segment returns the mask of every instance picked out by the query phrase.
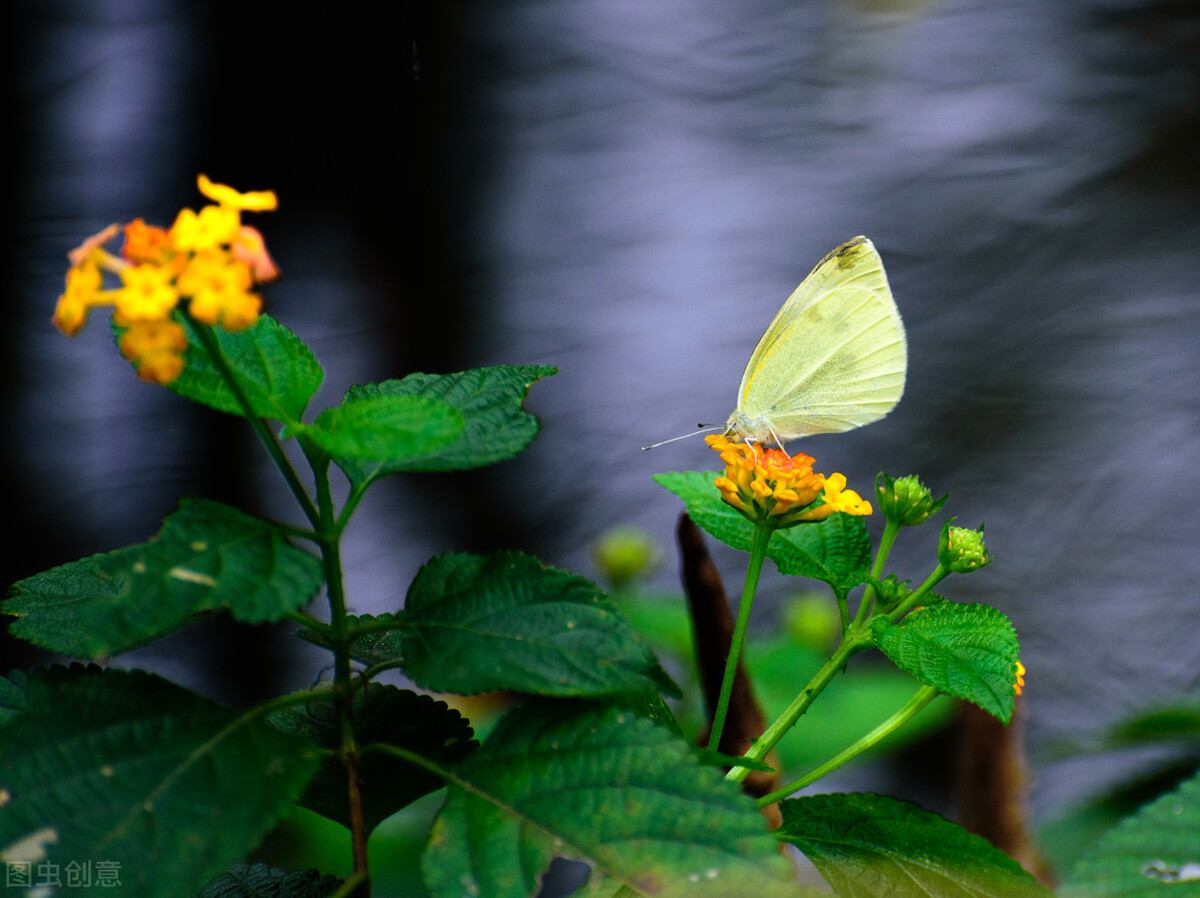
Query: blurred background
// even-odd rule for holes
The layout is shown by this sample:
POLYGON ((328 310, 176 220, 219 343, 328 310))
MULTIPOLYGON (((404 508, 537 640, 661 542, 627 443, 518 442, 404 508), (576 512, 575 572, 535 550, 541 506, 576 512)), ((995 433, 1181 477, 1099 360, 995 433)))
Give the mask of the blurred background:
MULTIPOLYGON (((849 434, 812 438, 797 446, 868 495, 875 472, 918 473, 966 527, 985 523, 994 566, 944 585, 952 598, 994 604, 1014 621, 1022 640, 1036 817, 1049 818, 1145 757, 1060 760, 1056 747, 1139 708, 1200 689, 1200 466, 1200 89, 1200 12, 1184 0, 753 2, 598 0, 406 1, 379 20, 350 5, 307 17, 284 5, 156 0, 29 0, 16 6, 11 54, 9 326, 3 333, 4 490, 11 515, 3 581, 149 537, 183 494, 200 494, 288 521, 300 520, 246 429, 134 378, 99 319, 71 342, 48 326, 71 247, 112 220, 170 223, 180 206, 198 206, 197 172, 242 189, 276 189, 280 211, 256 218, 285 277, 266 291, 268 310, 312 345, 327 372, 315 409, 335 403, 350 384, 499 363, 556 364, 561 373, 534 386, 527 405, 545 425, 539 440, 517 460, 470 474, 391 479, 371 493, 349 532, 345 556, 353 611, 377 613, 397 608, 416 569, 435 552, 515 548, 590 577, 595 538, 618 523, 642 526, 661 546, 654 587, 675 589, 672 537, 680 503, 648 479, 655 472, 717 467, 699 438, 641 453, 640 446, 728 416, 746 359, 783 300, 827 250, 859 233, 871 237, 884 259, 909 337, 907 395, 887 420, 849 434)), ((279 629, 264 655, 261 634, 215 622, 116 661, 158 670, 228 701, 311 683, 324 660, 279 629)), ((936 527, 902 540, 892 557, 901 576, 920 582, 931 567, 936 527)), ((38 658, 14 640, 0 643, 0 669, 33 664, 38 658)), ((745 558, 713 549, 732 593, 739 589, 745 558)), ((769 569, 763 595, 796 589, 769 569)))

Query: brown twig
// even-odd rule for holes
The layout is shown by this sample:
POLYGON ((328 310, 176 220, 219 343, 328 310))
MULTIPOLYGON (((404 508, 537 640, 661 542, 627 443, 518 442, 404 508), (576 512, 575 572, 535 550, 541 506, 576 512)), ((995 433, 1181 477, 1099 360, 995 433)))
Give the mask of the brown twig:
POLYGON ((958 814, 961 825, 968 830, 982 836, 1016 860, 1045 885, 1053 886, 1051 871, 1039 852, 1030 834, 1027 804, 1029 777, 1023 742, 1022 702, 1018 697, 1012 719, 1007 726, 974 705, 963 703, 960 715, 960 740, 957 777, 958 814))

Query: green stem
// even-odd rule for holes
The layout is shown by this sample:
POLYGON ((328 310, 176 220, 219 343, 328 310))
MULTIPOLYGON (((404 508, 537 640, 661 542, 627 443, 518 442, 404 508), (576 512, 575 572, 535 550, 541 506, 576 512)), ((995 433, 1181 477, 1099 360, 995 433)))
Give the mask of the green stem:
POLYGON ((940 694, 934 687, 922 686, 908 702, 884 722, 852 745, 812 771, 781 788, 757 800, 758 807, 762 808, 790 795, 810 785, 870 748, 889 735, 917 714, 940 694))
POLYGON ((319 515, 275 435, 262 418, 257 415, 238 378, 226 360, 210 327, 189 317, 189 321, 213 363, 237 401, 247 419, 279 470, 308 520, 316 529, 319 525, 319 515))
MULTIPOLYGON (((901 528, 900 524, 889 519, 886 523, 871 571, 871 579, 878 581, 881 576, 888 557, 901 528)), ((868 583, 865 589, 854 619, 855 624, 861 624, 869 615, 875 595, 875 589, 873 585, 868 583)))
POLYGON ((952 572, 939 563, 932 573, 928 576, 924 582, 887 615, 889 622, 895 622, 913 607, 921 603, 926 593, 952 572))
POLYGON ((365 494, 366 490, 365 485, 359 485, 351 488, 337 520, 336 527, 339 534, 343 531, 354 511, 365 494))
POLYGON ((720 692, 707 747, 711 751, 716 751, 724 728, 733 686, 756 590, 769 541, 774 529, 768 524, 759 522, 754 528, 746 578, 724 671, 720 692))
MULTIPOLYGON (((843 641, 789 706, 754 743, 744 755, 753 760, 763 760, 782 738, 795 724, 815 699, 826 687, 843 667, 851 656, 872 645, 870 631, 863 627, 852 625, 843 641)), ((750 772, 749 768, 736 766, 727 773, 726 778, 741 783, 750 772)))
POLYGON ((335 658, 334 686, 335 706, 341 737, 340 753, 345 767, 354 871, 364 877, 354 895, 358 898, 369 898, 370 889, 367 844, 368 833, 365 822, 361 792, 359 751, 352 724, 353 683, 349 647, 350 639, 335 508, 328 473, 330 460, 321 452, 311 451, 301 442, 312 468, 317 491, 318 533, 330 611, 329 629, 335 658))

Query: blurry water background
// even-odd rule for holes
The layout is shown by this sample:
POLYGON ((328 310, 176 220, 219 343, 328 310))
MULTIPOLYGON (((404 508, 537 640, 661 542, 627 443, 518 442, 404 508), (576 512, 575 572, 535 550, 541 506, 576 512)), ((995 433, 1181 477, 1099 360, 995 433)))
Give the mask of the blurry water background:
MULTIPOLYGON (((150 536, 186 492, 297 521, 248 430, 133 378, 99 319, 70 342, 47 325, 71 246, 107 223, 139 216, 167 225, 181 205, 197 205, 196 172, 244 189, 276 188, 282 207, 258 220, 286 278, 267 290, 268 309, 312 345, 327 370, 318 410, 353 383, 500 363, 557 364, 561 373, 533 387, 528 405, 545 423, 541 438, 517 460, 473 474, 391 479, 369 496, 349 534, 345 556, 354 611, 395 609, 418 566, 435 552, 516 548, 590 576, 589 544, 615 523, 645 526, 668 556, 655 582, 675 587, 671 542, 679 502, 648 480, 653 472, 716 467, 698 438, 643 454, 639 446, 727 416, 748 354, 783 300, 825 251, 858 233, 872 237, 884 258, 909 335, 910 367, 906 397, 883 423, 798 445, 866 494, 877 471, 920 474, 966 527, 985 522, 994 566, 944 585, 953 598, 994 603, 1016 623, 1028 672, 1027 711, 1037 769, 1034 810, 1046 815, 1113 773, 1108 763, 1057 765, 1039 747, 1101 726, 1129 709, 1200 686, 1200 465, 1200 166, 1200 14, 1181 0, 779 2, 579 0, 396 4, 402 28, 335 6, 314 17, 268 4, 50 0, 20 4, 11 58, 15 124, 10 130, 9 324, 4 331, 5 491, 11 518, 4 582, 150 536)), ((261 662, 260 635, 217 624, 117 660, 151 667, 225 699, 308 684, 323 661, 279 630, 261 662)), ((937 535, 927 526, 892 555, 903 576, 924 579, 937 535)), ((716 552, 735 594, 745 558, 716 552)), ((31 654, 8 641, 0 669, 32 662, 31 654)), ((764 592, 789 588, 771 569, 764 592)))

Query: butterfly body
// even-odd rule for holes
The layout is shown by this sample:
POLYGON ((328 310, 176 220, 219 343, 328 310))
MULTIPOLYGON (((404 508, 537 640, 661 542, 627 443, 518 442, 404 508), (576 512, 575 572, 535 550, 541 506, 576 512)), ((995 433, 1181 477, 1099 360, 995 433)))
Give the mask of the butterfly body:
POLYGON ((754 350, 743 374, 736 408, 726 421, 726 431, 752 441, 779 443, 812 434, 846 431, 879 420, 891 411, 903 394, 907 362, 906 335, 879 256, 870 240, 860 236, 840 245, 822 259, 783 305, 754 350))

